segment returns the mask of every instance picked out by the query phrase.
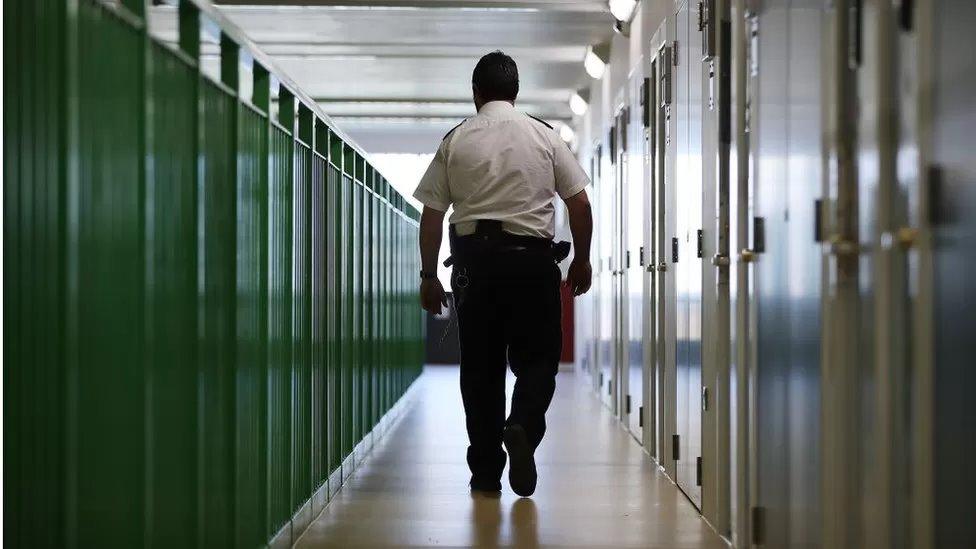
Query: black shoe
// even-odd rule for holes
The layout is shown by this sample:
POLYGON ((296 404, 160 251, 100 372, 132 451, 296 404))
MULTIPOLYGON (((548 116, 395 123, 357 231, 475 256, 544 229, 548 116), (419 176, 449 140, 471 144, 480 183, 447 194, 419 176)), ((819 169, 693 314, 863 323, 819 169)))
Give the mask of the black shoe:
POLYGON ((525 431, 520 425, 514 424, 504 428, 504 443, 508 453, 509 469, 509 481, 512 488, 519 496, 526 497, 530 496, 535 492, 537 481, 537 472, 532 449, 530 448, 525 431))
POLYGON ((502 488, 500 481, 494 481, 488 482, 478 479, 472 479, 470 482, 470 487, 472 492, 477 492, 487 494, 500 493, 502 488))

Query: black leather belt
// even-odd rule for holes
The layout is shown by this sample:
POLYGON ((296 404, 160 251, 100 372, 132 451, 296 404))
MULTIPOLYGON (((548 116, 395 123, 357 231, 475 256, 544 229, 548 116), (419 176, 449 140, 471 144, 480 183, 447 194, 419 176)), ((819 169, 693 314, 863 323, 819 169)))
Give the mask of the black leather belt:
POLYGON ((484 253, 511 252, 532 252, 550 254, 555 262, 560 262, 567 257, 571 247, 570 243, 563 241, 556 243, 549 239, 524 235, 516 235, 502 231, 500 221, 492 220, 478 220, 474 234, 462 236, 458 235, 454 226, 450 227, 449 237, 452 255, 443 262, 447 268, 459 262, 460 258, 469 255, 476 255, 484 253))

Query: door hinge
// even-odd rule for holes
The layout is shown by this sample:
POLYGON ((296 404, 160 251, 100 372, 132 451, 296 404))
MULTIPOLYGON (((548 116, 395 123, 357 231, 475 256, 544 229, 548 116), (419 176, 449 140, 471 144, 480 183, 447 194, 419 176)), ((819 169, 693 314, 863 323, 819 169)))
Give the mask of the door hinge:
POLYGON ((701 399, 701 403, 702 411, 707 411, 709 405, 708 390, 708 386, 702 386, 701 399))
POLYGON ((608 394, 612 394, 612 386, 613 388, 612 382, 613 384, 612 379, 610 380, 608 380, 607 384, 608 394))
POLYGON ((616 133, 616 126, 612 126, 609 131, 608 139, 610 151, 610 163, 615 166, 616 163, 617 141, 616 133))
POLYGON ((678 249, 679 245, 678 237, 672 237, 672 262, 677 263, 679 259, 679 253, 678 249))
POLYGON ((645 264, 645 250, 643 245, 639 249, 639 266, 643 267, 645 264))
POLYGON ((631 411, 631 395, 629 394, 627 395, 626 396, 626 414, 630 415, 631 411))
POLYGON ((943 225, 956 219, 950 203, 945 200, 946 196, 944 178, 944 171, 941 165, 932 164, 927 167, 926 171, 926 175, 928 191, 928 209, 929 225, 936 226, 943 225))
POLYGON ((679 43, 676 39, 672 44, 672 54, 671 54, 673 66, 679 66, 679 43))
POLYGON ((697 232, 697 257, 702 259, 703 255, 703 229, 698 229, 697 232))
POLYGON ((862 0, 852 0, 849 5, 848 28, 848 40, 849 44, 848 61, 848 65, 851 70, 857 70, 861 65, 863 57, 863 11, 862 0))
POLYGON ((673 47, 666 43, 661 45, 658 56, 660 61, 659 82, 659 98, 660 96, 659 107, 664 108, 671 104, 671 80, 673 60, 673 47))
POLYGON ((677 462, 680 458, 680 434, 672 434, 672 459, 677 462))
POLYGON ((716 51, 717 13, 715 9, 714 0, 703 0, 699 5, 699 29, 702 33, 702 60, 705 61, 713 59, 717 53, 716 51))
POLYGON ((900 26, 903 31, 911 31, 913 27, 914 4, 914 0, 901 0, 899 8, 898 19, 900 26))
POLYGON ((814 242, 823 242, 824 238, 823 233, 823 199, 816 199, 814 202, 814 242))
POLYGON ((696 486, 702 486, 702 477, 703 473, 702 460, 702 456, 698 456, 696 462, 696 486))
POLYGON ((602 387, 604 383, 604 374, 601 372, 600 371, 599 378, 599 385, 602 387))
POLYGON ((644 413, 644 407, 640 405, 638 413, 639 427, 643 427, 644 423, 644 416, 643 411, 644 413))
POLYGON ((765 234, 764 217, 754 217, 753 222, 753 244, 751 249, 755 253, 765 253, 765 234))
POLYGON ((764 508, 755 505, 751 510, 751 531, 752 543, 755 545, 762 545, 764 542, 764 517, 764 508))
POLYGON ((651 113, 650 97, 651 97, 650 91, 651 85, 649 78, 644 78, 640 92, 640 100, 642 104, 642 119, 643 127, 646 128, 650 127, 651 113))
POLYGON ((625 269, 629 269, 630 267, 630 252, 628 249, 625 253, 625 269))

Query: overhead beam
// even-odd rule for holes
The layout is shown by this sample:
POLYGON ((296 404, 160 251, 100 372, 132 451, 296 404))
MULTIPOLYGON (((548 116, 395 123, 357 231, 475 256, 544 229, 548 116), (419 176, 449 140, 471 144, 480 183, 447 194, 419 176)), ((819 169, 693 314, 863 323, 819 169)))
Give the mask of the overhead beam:
POLYGON ((381 2, 372 2, 368 0, 218 0, 216 5, 239 6, 245 5, 258 6, 309 6, 350 7, 380 9, 387 7, 400 8, 436 9, 441 8, 452 9, 523 10, 540 11, 603 12, 607 10, 606 3, 602 1, 592 0, 563 1, 495 0, 385 0, 381 2))

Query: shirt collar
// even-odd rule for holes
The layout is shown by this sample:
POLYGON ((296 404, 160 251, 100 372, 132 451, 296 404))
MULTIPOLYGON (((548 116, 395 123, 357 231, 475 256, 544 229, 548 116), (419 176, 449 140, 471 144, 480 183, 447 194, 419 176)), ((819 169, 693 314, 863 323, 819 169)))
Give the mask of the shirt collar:
POLYGON ((501 100, 496 100, 484 104, 477 114, 485 116, 492 117, 503 115, 515 111, 515 107, 509 102, 501 100))

